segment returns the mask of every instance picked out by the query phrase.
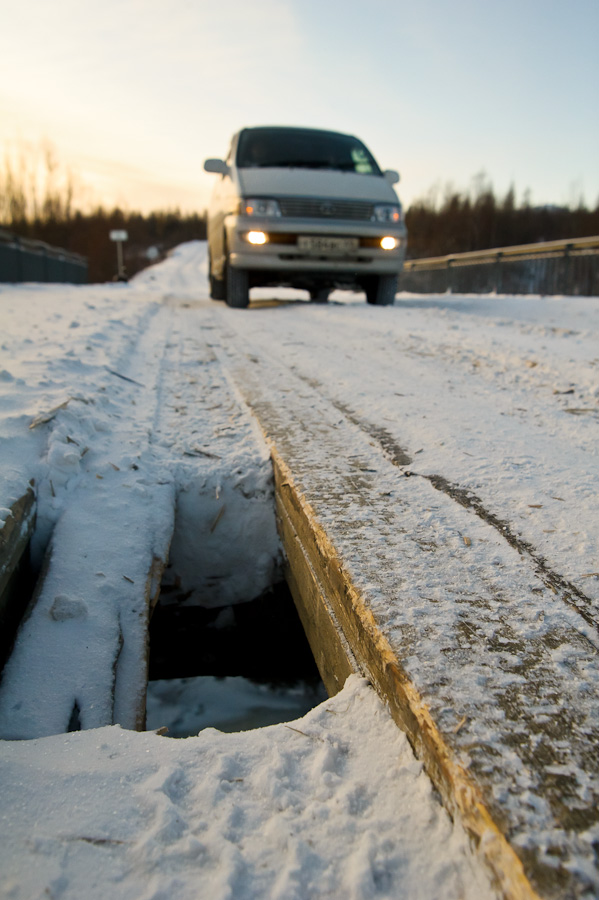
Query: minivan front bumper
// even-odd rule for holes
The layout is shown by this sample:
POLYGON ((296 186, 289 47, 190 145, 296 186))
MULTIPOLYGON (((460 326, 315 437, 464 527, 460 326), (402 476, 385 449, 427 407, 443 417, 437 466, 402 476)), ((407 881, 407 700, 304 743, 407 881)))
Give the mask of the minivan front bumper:
POLYGON ((232 215, 225 220, 230 265, 237 268, 278 272, 295 271, 293 272, 368 275, 400 274, 406 251, 406 230, 404 224, 391 226, 379 223, 336 221, 327 220, 326 224, 321 221, 286 218, 260 218, 232 215), (251 244, 247 237, 250 232, 262 232, 267 238, 264 244, 251 244), (398 246, 389 250, 382 249, 380 242, 385 236, 395 238, 398 246), (319 242, 310 238, 323 238, 319 242))

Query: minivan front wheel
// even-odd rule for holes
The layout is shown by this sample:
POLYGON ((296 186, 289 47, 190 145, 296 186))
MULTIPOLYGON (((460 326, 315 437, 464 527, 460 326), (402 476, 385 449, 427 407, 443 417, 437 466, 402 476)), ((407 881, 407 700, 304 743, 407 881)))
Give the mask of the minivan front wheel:
POLYGON ((249 274, 247 270, 232 267, 227 261, 226 274, 226 301, 227 305, 233 308, 246 308, 249 304, 249 274))
POLYGON ((397 275, 380 275, 378 276, 371 276, 364 284, 364 289, 366 294, 367 302, 373 305, 392 305, 394 301, 397 290, 397 275))
POLYGON ((213 273, 212 258, 211 254, 209 251, 208 261, 210 293, 210 297, 215 300, 222 300, 226 299, 226 294, 225 281, 216 277, 213 273))
POLYGON ((323 286, 317 286, 310 289, 310 299, 315 302, 327 302, 329 298, 330 293, 330 289, 323 286))

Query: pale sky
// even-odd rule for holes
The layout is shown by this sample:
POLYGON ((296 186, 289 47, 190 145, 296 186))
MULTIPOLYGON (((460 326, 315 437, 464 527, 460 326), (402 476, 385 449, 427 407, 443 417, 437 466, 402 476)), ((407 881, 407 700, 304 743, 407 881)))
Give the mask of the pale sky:
POLYGON ((591 207, 599 201, 599 0, 500 0, 269 0, 0 0, 0 159, 51 143, 61 164, 70 167, 89 201, 144 210, 169 207, 203 211, 214 179, 201 169, 206 156, 224 156, 232 133, 246 125, 281 124, 323 127, 356 134, 368 145, 383 168, 395 168, 402 174, 398 192, 406 207, 437 183, 468 190, 475 175, 484 170, 500 196, 513 184, 518 200, 530 188, 533 203, 573 204, 582 195, 591 207))

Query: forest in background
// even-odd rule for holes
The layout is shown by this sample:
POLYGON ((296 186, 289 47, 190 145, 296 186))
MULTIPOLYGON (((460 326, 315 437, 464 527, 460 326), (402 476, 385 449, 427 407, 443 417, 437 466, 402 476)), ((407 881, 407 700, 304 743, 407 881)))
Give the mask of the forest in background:
POLYGON ((116 245, 108 238, 111 230, 126 230, 129 238, 123 245, 125 274, 129 277, 165 257, 169 250, 185 241, 206 239, 206 223, 205 214, 183 214, 178 209, 158 211, 147 214, 124 211, 118 208, 109 211, 99 207, 89 212, 74 211, 67 217, 59 218, 55 217, 21 218, 7 222, 0 218, 0 226, 20 236, 43 241, 47 244, 81 254, 88 259, 88 280, 92 283, 111 281, 117 273, 116 245))
POLYGON ((124 246, 125 273, 130 277, 142 269, 164 257, 170 249, 186 241, 206 238, 206 213, 183 213, 178 209, 160 210, 146 214, 114 208, 109 211, 100 205, 90 207, 81 198, 84 192, 71 172, 60 165, 51 144, 44 144, 35 155, 22 156, 15 161, 5 157, 3 168, 0 172, 0 227, 21 237, 43 241, 47 244, 81 254, 88 259, 88 278, 91 283, 112 281, 117 271, 116 248, 109 236, 111 230, 127 230, 128 239, 124 246))
POLYGON ((498 198, 485 175, 481 173, 473 178, 471 188, 465 191, 456 190, 451 185, 431 190, 425 198, 414 201, 407 210, 405 218, 408 230, 408 257, 413 259, 547 241, 599 235, 599 198, 594 209, 588 209, 581 197, 574 206, 532 205, 528 191, 524 193, 522 200, 518 203, 512 187, 503 198, 498 198))
MULTIPOLYGON (((116 274, 116 250, 109 238, 110 230, 127 230, 129 238, 124 247, 125 270, 129 277, 167 254, 169 250, 183 242, 206 238, 206 213, 183 213, 177 209, 156 211, 146 214, 115 209, 107 210, 100 206, 84 211, 77 199, 77 191, 72 176, 60 169, 51 148, 46 148, 43 166, 32 170, 23 161, 16 167, 7 159, 0 174, 0 227, 26 238, 36 239, 85 256, 88 260, 90 282, 111 281, 116 274)), ((432 189, 427 196, 412 202, 405 214, 408 231, 408 258, 419 258, 548 240, 575 238, 599 234, 599 201, 594 209, 589 209, 581 198, 573 207, 533 206, 527 193, 518 202, 513 188, 502 198, 497 197, 489 180, 481 173, 473 178, 469 190, 459 190, 450 185, 432 189)))

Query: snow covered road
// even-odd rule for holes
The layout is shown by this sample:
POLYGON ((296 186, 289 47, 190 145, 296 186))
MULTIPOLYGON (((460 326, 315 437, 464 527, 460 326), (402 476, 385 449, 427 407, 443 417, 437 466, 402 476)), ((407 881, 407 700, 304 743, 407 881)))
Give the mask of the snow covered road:
MULTIPOLYGON (((51 580, 29 625, 31 641, 21 641, 0 685, 0 724, 4 738, 38 737, 20 761, 12 739, 0 744, 0 756, 15 778, 27 779, 38 752, 49 758, 48 780, 63 751, 86 754, 86 733, 62 739, 40 737, 64 731, 75 710, 94 747, 123 740, 97 728, 115 721, 134 728, 136 712, 130 698, 144 688, 134 662, 142 652, 147 616, 129 614, 144 607, 145 577, 153 559, 170 562, 193 596, 214 607, 256 595, 273 579, 281 560, 274 527, 268 453, 261 430, 281 456, 408 679, 413 684, 464 777, 480 788, 493 818, 523 860, 527 874, 541 897, 596 896, 599 885, 593 849, 598 839, 599 774, 595 749, 599 731, 597 497, 597 432, 599 421, 599 306, 597 298, 427 297, 399 295, 394 308, 369 308, 359 296, 336 294, 328 304, 308 303, 289 290, 254 291, 251 309, 237 312, 207 299, 204 244, 180 247, 168 260, 124 286, 0 288, 2 323, 0 378, 0 507, 7 509, 35 477, 39 519, 35 547, 39 555, 53 534, 51 580), (88 647, 100 633, 92 671, 105 673, 73 688, 73 676, 57 671, 64 642, 88 647), (67 401, 49 421, 30 430, 31 419, 67 401), (224 549, 238 558, 237 570, 224 576, 224 549)), ((198 809, 168 835, 178 858, 150 871, 137 852, 152 830, 130 822, 138 869, 110 891, 123 897, 143 895, 133 887, 143 881, 148 896, 194 896, 192 879, 210 871, 208 896, 352 897, 486 896, 465 842, 456 851, 445 836, 436 841, 435 854, 460 873, 451 885, 436 870, 425 885, 416 873, 428 867, 428 837, 407 878, 391 848, 397 839, 381 805, 385 787, 361 772, 358 781, 373 800, 366 811, 378 839, 353 832, 339 807, 330 823, 348 838, 345 859, 361 859, 342 878, 343 857, 321 837, 320 863, 305 845, 310 829, 304 821, 300 850, 269 843, 267 868, 285 857, 288 875, 258 880, 243 828, 217 830, 211 852, 186 850, 198 809), (218 840, 232 851, 216 862, 218 840), (313 872, 326 873, 315 886, 313 872)), ((8 897, 38 896, 22 870, 35 858, 36 892, 52 867, 65 896, 81 896, 82 847, 59 858, 67 844, 29 841, 30 810, 23 799, 8 897), (38 864, 41 845, 52 866, 38 864)), ((235 737, 237 762, 255 752, 255 741, 289 742, 283 726, 235 737)), ((152 766, 161 765, 163 739, 127 736, 132 769, 138 770, 143 741, 152 741, 152 766)), ((12 829, 18 792, 2 817, 3 828, 12 829)), ((236 809, 250 820, 258 800, 245 798, 236 809)), ((48 785, 42 792, 48 816, 56 797, 48 785)), ((290 754, 284 771, 299 773, 300 761, 290 754)), ((105 853, 104 844, 88 841, 84 853, 105 853)), ((130 840, 105 828, 107 843, 130 840)), ((345 722, 337 738, 344 739, 358 725, 345 722)), ((246 778, 232 766, 227 779, 246 778)), ((361 667, 371 677, 366 654, 361 667)))
MULTIPOLYGON (((441 743, 452 750, 459 768, 436 783, 442 792, 460 798, 477 784, 496 824, 506 822, 510 840, 528 863, 529 877, 544 896, 564 896, 573 888, 567 871, 593 859, 598 793, 595 745, 599 736, 597 660, 597 309, 595 301, 483 298, 410 299, 389 310, 319 308, 309 322, 297 309, 275 318, 275 310, 233 321, 222 347, 233 375, 322 526, 401 668, 420 696, 398 702, 397 718, 410 733, 409 720, 422 699, 432 714, 441 743)), ((362 667, 387 697, 395 692, 367 650, 354 640, 352 645, 362 667)), ((474 832, 487 826, 476 822, 477 802, 467 801, 460 809, 474 832)), ((415 742, 432 727, 428 720, 411 734, 415 742)))

